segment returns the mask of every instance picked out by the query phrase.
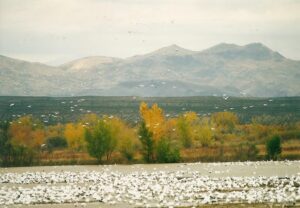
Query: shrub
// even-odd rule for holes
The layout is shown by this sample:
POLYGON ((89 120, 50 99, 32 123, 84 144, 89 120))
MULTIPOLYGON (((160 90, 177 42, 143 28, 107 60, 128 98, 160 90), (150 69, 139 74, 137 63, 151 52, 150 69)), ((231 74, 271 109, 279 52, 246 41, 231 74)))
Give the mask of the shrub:
POLYGON ((238 116, 234 113, 230 112, 218 112, 213 114, 212 114, 211 118, 213 122, 214 122, 221 131, 223 133, 232 133, 236 126, 239 122, 238 116))
POLYGON ((213 140, 213 134, 211 129, 207 124, 206 126, 202 126, 199 128, 199 132, 197 134, 197 141, 198 139, 203 147, 207 147, 211 145, 213 140))
POLYGON ((27 146, 19 145, 14 145, 11 152, 11 161, 10 165, 17 166, 28 166, 33 164, 39 160, 38 153, 35 149, 26 147, 27 146))
POLYGON ((59 149, 66 148, 67 146, 67 142, 65 138, 63 137, 55 136, 57 137, 51 137, 46 140, 46 147, 49 152, 51 152, 55 149, 59 149))
POLYGON ((278 135, 274 135, 273 137, 268 140, 266 144, 267 156, 268 159, 276 160, 280 158, 279 157, 281 153, 281 139, 278 135))
POLYGON ((258 156, 259 151, 255 144, 251 143, 253 144, 245 143, 246 144, 241 143, 234 149, 235 155, 235 159, 241 161, 252 160, 256 160, 258 156))
POLYGON ((135 151, 135 147, 133 143, 132 139, 128 139, 130 138, 127 139, 123 139, 122 143, 120 144, 121 148, 120 146, 120 152, 124 158, 125 157, 128 161, 132 161, 133 159, 133 158, 135 151))
POLYGON ((247 155, 249 160, 256 160, 258 157, 259 150, 256 146, 255 144, 251 144, 247 146, 249 147, 248 148, 247 155))
POLYGON ((179 162, 180 158, 180 154, 179 149, 175 147, 173 149, 170 143, 167 139, 163 138, 161 139, 160 139, 157 145, 156 150, 156 157, 158 162, 163 163, 170 163, 179 162))
POLYGON ((242 144, 240 144, 236 147, 234 149, 234 158, 239 161, 246 161, 247 159, 247 151, 245 145, 241 143, 242 144))

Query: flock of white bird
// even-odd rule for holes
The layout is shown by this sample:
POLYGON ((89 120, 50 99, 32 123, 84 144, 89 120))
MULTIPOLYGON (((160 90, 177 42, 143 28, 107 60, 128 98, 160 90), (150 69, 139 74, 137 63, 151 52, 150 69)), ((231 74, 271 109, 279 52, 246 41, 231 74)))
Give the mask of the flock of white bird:
MULTIPOLYGON (((235 203, 296 203, 300 201, 300 173, 294 175, 284 176, 261 176, 233 177, 222 176, 222 172, 219 173, 220 177, 206 175, 199 171, 195 171, 185 167, 179 170, 171 170, 154 169, 150 171, 143 170, 128 172, 117 171, 110 166, 106 166, 99 171, 53 171, 49 172, 45 171, 16 173, 8 172, 0 173, 0 206, 5 206, 15 204, 42 204, 81 203, 99 202, 109 204, 124 204, 141 207, 173 207, 196 206, 204 204, 235 203)), ((241 167, 249 165, 246 163, 241 163, 241 167)))
MULTIPOLYGON (((87 109, 83 109, 80 105, 81 103, 86 101, 86 99, 76 99, 78 100, 64 101, 60 101, 61 106, 67 106, 70 108, 70 112, 84 114, 94 113, 91 110, 87 109)), ((47 123, 51 120, 57 120, 57 121, 61 120, 61 116, 59 111, 55 111, 47 114, 41 114, 40 116, 40 120, 41 118, 42 122, 47 123)), ((255 107, 255 105, 246 106, 232 107, 221 109, 221 107, 215 105, 215 109, 222 112, 222 111, 226 112, 227 111, 233 111, 237 108, 241 108, 245 110, 250 109, 255 107)), ((24 114, 13 114, 12 117, 14 119, 19 118, 26 115, 26 113, 22 113, 24 114)), ((209 116, 212 114, 209 112, 205 113, 197 113, 198 116, 202 115, 203 116, 209 116)), ((176 114, 167 114, 166 118, 167 117, 177 117, 180 115, 175 113, 176 114)), ((229 98, 228 94, 223 94, 222 97, 226 102, 229 98)), ((268 104, 268 102, 273 102, 272 98, 266 101, 267 103, 259 104, 266 107, 268 104)), ((14 108, 16 104, 14 103, 10 103, 9 106, 10 108, 14 108)), ((188 112, 189 110, 183 107, 181 110, 184 112, 188 112)), ((28 105, 27 108, 31 108, 34 106, 32 105, 28 105)), ((136 96, 133 96, 132 99, 136 101, 136 96)), ((285 104, 280 104, 280 106, 285 106, 285 104)), ((139 122, 136 119, 135 123, 139 122)), ((217 96, 215 93, 213 96, 217 96)), ((19 123, 21 123, 20 120, 19 123)), ((82 125, 85 126, 87 125, 82 125)))

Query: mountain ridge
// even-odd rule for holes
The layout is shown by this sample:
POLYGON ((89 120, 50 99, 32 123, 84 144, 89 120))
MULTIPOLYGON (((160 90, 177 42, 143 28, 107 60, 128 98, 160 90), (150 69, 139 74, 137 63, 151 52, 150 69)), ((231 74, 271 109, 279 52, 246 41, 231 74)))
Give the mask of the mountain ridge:
POLYGON ((64 96, 83 95, 116 95, 151 96, 189 96, 223 94, 234 96, 240 96, 242 91, 247 96, 269 97, 286 96, 300 96, 300 62, 289 59, 277 52, 260 43, 252 43, 242 46, 234 44, 222 43, 201 51, 192 51, 173 44, 148 53, 123 59, 103 56, 90 56, 74 60, 56 67, 50 66, 40 63, 23 61, 0 55, 0 95, 64 96))
MULTIPOLYGON (((62 67, 62 68, 66 65, 79 60, 97 57, 102 58, 100 57, 106 58, 124 60, 130 59, 136 57, 147 55, 149 55, 160 51, 166 49, 173 49, 174 47, 174 50, 178 49, 186 51, 188 51, 191 53, 205 53, 211 50, 211 49, 228 47, 229 46, 239 48, 247 47, 252 46, 258 46, 263 47, 273 52, 270 48, 263 44, 259 42, 247 43, 249 44, 241 45, 230 43, 223 42, 218 44, 217 44, 208 48, 198 51, 196 51, 184 48, 176 44, 171 44, 149 52, 144 54, 139 54, 127 57, 128 58, 122 58, 110 56, 96 55, 88 56, 80 57, 82 58, 73 59, 57 66, 55 65, 47 64, 42 62, 30 61, 22 59, 12 57, 0 54, 0 56, 19 61, 30 62, 30 63, 39 64, 45 65, 53 67, 62 67)), ((278 52, 274 51, 275 52, 280 54, 283 57, 292 61, 299 61, 300 63, 300 60, 291 59, 284 56, 278 52)))
POLYGON ((76 59, 72 61, 65 63, 59 66, 61 68, 74 70, 89 69, 96 66, 100 64, 106 64, 111 63, 115 61, 119 61, 123 59, 113 57, 99 56, 88 56, 78 59, 76 59))

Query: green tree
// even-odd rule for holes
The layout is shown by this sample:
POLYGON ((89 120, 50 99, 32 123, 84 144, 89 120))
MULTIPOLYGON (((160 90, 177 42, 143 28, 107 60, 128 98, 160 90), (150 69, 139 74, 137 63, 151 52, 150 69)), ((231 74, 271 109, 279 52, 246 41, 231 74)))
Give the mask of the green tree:
POLYGON ((102 158, 105 154, 108 161, 110 159, 109 158, 116 146, 112 133, 110 126, 108 125, 103 121, 99 121, 99 122, 95 128, 90 130, 88 128, 85 133, 85 138, 87 142, 87 149, 89 154, 93 157, 95 157, 98 161, 100 163, 102 162, 102 158))
POLYGON ((275 135, 269 139, 266 144, 267 155, 268 159, 277 160, 279 157, 281 153, 281 140, 280 136, 276 135, 275 135))
POLYGON ((139 129, 139 137, 142 144, 142 153, 145 161, 148 162, 153 162, 154 160, 154 145, 153 134, 148 130, 144 121, 142 121, 142 122, 139 129))

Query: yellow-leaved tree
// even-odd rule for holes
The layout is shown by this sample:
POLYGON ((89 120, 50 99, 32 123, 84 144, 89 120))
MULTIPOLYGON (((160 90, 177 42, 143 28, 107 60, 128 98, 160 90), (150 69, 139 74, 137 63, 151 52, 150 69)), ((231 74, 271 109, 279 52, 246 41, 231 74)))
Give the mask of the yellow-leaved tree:
POLYGON ((203 146, 209 146, 213 141, 213 129, 210 124, 209 119, 204 117, 205 118, 201 118, 199 124, 195 126, 193 132, 195 140, 199 142, 203 146))
POLYGON ((142 145, 142 152, 145 162, 151 162, 155 161, 168 163, 171 162, 178 162, 180 159, 180 153, 179 148, 176 141, 176 134, 175 130, 176 120, 174 119, 166 120, 164 116, 163 111, 157 104, 154 104, 149 108, 146 103, 142 102, 140 106, 140 113, 142 120, 139 130, 139 138, 142 145))
POLYGON ((59 124, 54 125, 50 126, 47 126, 46 129, 46 138, 61 137, 65 136, 64 135, 64 125, 59 123, 59 124))
POLYGON ((108 116, 104 116, 104 121, 110 126, 111 130, 112 137, 110 138, 112 139, 111 144, 111 150, 110 154, 117 148, 122 155, 124 157, 129 161, 133 160, 135 152, 138 148, 138 142, 137 135, 136 131, 132 128, 129 127, 124 121, 117 117, 108 116))
POLYGON ((46 135, 42 125, 40 121, 36 119, 35 119, 31 116, 25 116, 18 119, 11 124, 10 127, 9 131, 12 138, 12 144, 15 145, 19 145, 24 146, 30 148, 40 148, 40 146, 44 143, 46 135))
POLYGON ((220 131, 223 133, 229 132, 231 133, 239 122, 238 118, 236 114, 232 112, 217 112, 219 113, 214 113, 211 118, 212 118, 212 120, 218 129, 220 131))
POLYGON ((176 118, 171 118, 167 120, 166 119, 165 126, 165 137, 169 138, 175 143, 179 143, 180 141, 179 142, 178 127, 177 129, 178 125, 178 119, 176 118))
POLYGON ((180 140, 185 148, 190 148, 193 144, 195 137, 196 130, 194 129, 197 127, 199 120, 199 119, 196 113, 194 112, 188 112, 178 117, 177 126, 177 132, 180 140))
POLYGON ((77 124, 69 123, 65 125, 64 136, 66 138, 68 145, 69 149, 70 149, 73 151, 80 151, 85 149, 86 148, 85 133, 85 128, 81 124, 77 124))
POLYGON ((154 141, 156 141, 160 139, 165 133, 166 130, 165 125, 165 118, 163 112, 164 111, 160 108, 158 106, 156 103, 151 106, 153 107, 149 108, 148 105, 144 102, 143 101, 140 105, 140 114, 142 119, 145 123, 150 132, 152 132, 154 141))

